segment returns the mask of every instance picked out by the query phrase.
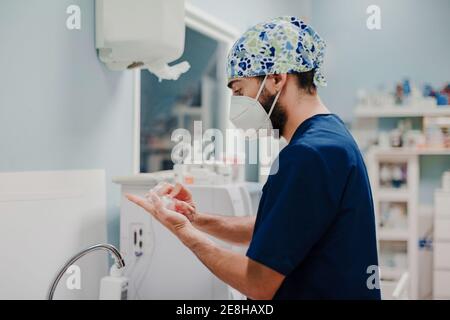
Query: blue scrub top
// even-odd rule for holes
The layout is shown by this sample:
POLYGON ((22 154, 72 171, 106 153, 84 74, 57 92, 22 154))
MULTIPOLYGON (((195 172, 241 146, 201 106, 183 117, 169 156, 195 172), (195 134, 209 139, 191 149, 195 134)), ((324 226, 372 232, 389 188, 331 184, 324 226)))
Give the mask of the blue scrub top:
POLYGON ((379 279, 374 271, 378 264, 373 202, 366 167, 356 143, 340 118, 333 114, 312 116, 302 123, 295 132, 288 146, 281 151, 278 158, 278 170, 275 174, 276 166, 272 167, 273 173, 266 182, 258 210, 254 232, 247 256, 252 259, 282 274, 286 277, 273 299, 380 299, 379 285, 373 285, 379 279))

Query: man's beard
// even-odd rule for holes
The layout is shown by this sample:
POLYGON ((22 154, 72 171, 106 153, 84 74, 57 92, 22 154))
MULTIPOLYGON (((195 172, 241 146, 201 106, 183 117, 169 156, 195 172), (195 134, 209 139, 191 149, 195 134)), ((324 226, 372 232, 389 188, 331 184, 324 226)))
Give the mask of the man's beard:
MULTIPOLYGON (((277 102, 274 107, 270 119, 272 123, 273 129, 279 130, 279 134, 280 138, 283 135, 285 127, 287 121, 287 117, 285 109, 277 102)), ((261 94, 260 102, 263 107, 268 114, 272 105, 277 95, 271 96, 268 94, 266 89, 264 88, 261 94)))

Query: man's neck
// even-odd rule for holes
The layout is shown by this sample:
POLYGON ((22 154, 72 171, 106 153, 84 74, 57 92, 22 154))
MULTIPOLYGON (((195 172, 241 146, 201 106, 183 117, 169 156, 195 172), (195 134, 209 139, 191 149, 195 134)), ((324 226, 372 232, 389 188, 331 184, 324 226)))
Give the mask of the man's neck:
POLYGON ((320 114, 329 114, 330 112, 326 107, 321 101, 318 95, 305 95, 287 110, 287 115, 288 119, 284 128, 283 137, 289 142, 297 129, 304 121, 310 118, 315 115, 320 114))

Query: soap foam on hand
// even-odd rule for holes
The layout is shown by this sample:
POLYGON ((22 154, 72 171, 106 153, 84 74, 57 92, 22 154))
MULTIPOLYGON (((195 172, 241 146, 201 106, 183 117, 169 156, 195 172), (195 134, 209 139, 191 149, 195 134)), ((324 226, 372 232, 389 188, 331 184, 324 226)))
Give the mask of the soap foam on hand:
POLYGON ((163 205, 165 208, 170 210, 175 211, 175 200, 170 197, 166 195, 162 196, 160 196, 158 195, 158 191, 160 191, 163 186, 162 184, 158 184, 148 192, 145 196, 145 197, 151 204, 153 201, 151 195, 152 192, 162 201, 163 205))
POLYGON ((173 199, 168 196, 162 196, 161 199, 165 208, 170 210, 175 211, 175 203, 173 199))

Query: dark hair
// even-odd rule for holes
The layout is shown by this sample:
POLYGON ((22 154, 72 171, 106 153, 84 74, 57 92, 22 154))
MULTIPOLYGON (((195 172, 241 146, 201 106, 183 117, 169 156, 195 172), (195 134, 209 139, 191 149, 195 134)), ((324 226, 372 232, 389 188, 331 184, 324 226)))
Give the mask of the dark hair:
POLYGON ((315 84, 314 83, 314 77, 315 71, 314 69, 307 72, 297 72, 293 74, 297 77, 297 81, 299 88, 304 90, 309 94, 313 95, 317 92, 317 88, 315 84))
MULTIPOLYGON (((307 72, 295 72, 290 74, 294 75, 297 79, 297 84, 299 88, 304 90, 307 93, 311 95, 315 94, 317 92, 317 88, 315 84, 314 83, 314 77, 315 71, 314 69, 307 72)), ((257 76, 261 82, 263 81, 265 76, 261 76, 257 76)))

